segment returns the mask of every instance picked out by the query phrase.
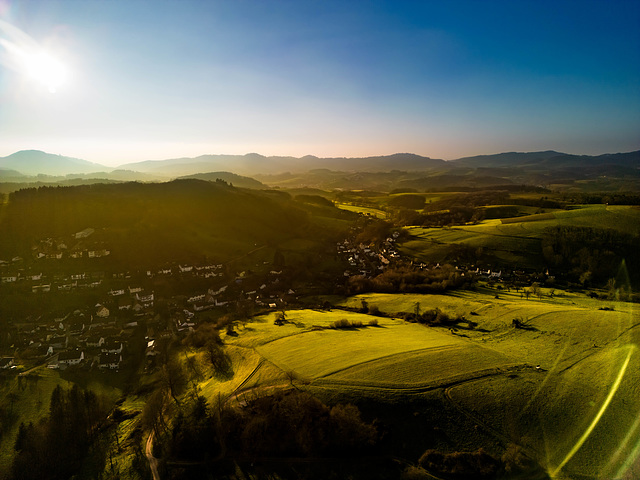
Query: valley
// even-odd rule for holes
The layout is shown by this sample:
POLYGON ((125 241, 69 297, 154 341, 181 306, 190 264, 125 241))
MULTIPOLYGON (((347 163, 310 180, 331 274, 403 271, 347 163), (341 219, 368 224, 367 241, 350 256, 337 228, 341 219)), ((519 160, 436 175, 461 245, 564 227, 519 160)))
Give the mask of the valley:
POLYGON ((565 192, 528 186, 436 191, 375 191, 272 187, 239 188, 220 178, 203 177, 159 183, 113 183, 21 189, 8 195, 0 206, 0 347, 5 368, 0 373, 0 470, 2 478, 33 478, 50 468, 59 478, 76 471, 84 478, 152 479, 149 455, 161 478, 326 478, 337 475, 357 478, 536 478, 545 479, 632 478, 637 473, 639 338, 637 257, 640 219, 636 194, 565 192), (54 397, 70 408, 95 408, 86 431, 88 448, 72 448, 57 467, 47 464, 55 444, 33 439, 63 435, 52 416, 54 397), (76 388, 96 396, 100 408, 72 403, 76 388))

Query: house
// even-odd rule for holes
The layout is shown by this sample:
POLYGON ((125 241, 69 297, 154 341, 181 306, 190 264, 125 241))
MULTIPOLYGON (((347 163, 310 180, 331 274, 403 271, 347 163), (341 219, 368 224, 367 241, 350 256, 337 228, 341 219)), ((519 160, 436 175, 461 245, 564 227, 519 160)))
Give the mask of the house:
POLYGON ((131 309, 133 305, 133 301, 131 298, 127 298, 123 297, 118 300, 118 309, 121 310, 129 310, 131 309))
POLYGON ((68 341, 66 335, 53 335, 49 340, 49 346, 47 352, 48 356, 54 353, 54 351, 60 350, 66 348, 68 341))
POLYGON ((93 347, 97 348, 103 346, 105 342, 105 338, 101 336, 93 336, 86 339, 86 346, 89 347, 93 347))
POLYGON ((79 239, 86 238, 93 234, 96 231, 92 228, 87 228, 83 230, 74 234, 74 238, 79 239))
MULTIPOLYGON (((71 335, 79 335, 83 332, 85 328, 85 324, 83 318, 75 318, 67 323, 67 332, 71 335)), ((81 313, 79 317, 84 317, 81 313)))
POLYGON ((119 354, 122 353, 123 347, 123 345, 121 341, 111 339, 107 341, 102 345, 102 352, 105 353, 115 353, 119 354))
POLYGON ((14 366, 14 357, 2 357, 4 358, 0 358, 0 369, 9 369, 14 366))
POLYGON ((135 297, 138 301, 142 303, 145 308, 151 307, 153 306, 154 298, 154 294, 153 292, 149 293, 143 292, 137 292, 135 297))
POLYGON ((148 358, 153 357, 160 354, 160 353, 156 348, 156 343, 155 339, 152 339, 147 342, 147 346, 145 352, 145 356, 148 358))
POLYGON ((225 292, 228 286, 226 285, 225 285, 216 290, 215 292, 213 289, 209 289, 208 292, 209 295, 215 296, 225 292))
POLYGON ((97 307, 96 316, 97 316, 101 318, 105 318, 109 317, 110 312, 109 311, 105 306, 99 304, 95 306, 97 307))
POLYGON ((122 355, 119 353, 110 353, 106 352, 101 354, 99 358, 99 362, 98 367, 101 369, 107 369, 114 370, 118 369, 120 364, 122 361, 122 355))
POLYGON ((194 303, 199 302, 205 299, 205 295, 203 294, 199 294, 201 295, 195 295, 187 299, 187 303, 194 303))
POLYGON ((84 359, 84 351, 77 349, 76 350, 66 351, 61 352, 58 356, 58 365, 64 365, 68 366, 75 365, 79 365, 84 359))

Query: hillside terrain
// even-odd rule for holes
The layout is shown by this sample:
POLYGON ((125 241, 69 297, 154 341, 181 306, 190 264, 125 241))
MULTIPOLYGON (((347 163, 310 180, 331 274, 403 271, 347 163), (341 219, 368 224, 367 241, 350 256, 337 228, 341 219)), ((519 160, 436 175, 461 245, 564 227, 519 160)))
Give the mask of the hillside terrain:
POLYGON ((463 158, 447 161, 407 153, 361 158, 320 158, 309 155, 301 158, 272 156, 268 157, 255 153, 243 155, 205 155, 198 157, 148 161, 126 164, 115 169, 78 159, 33 150, 17 152, 0 160, 0 192, 8 192, 29 186, 64 184, 70 182, 96 183, 96 179, 115 181, 164 181, 179 177, 188 177, 200 175, 200 179, 211 180, 212 172, 228 172, 251 177, 267 185, 287 188, 310 187, 329 189, 363 189, 387 191, 410 188, 425 190, 472 190, 522 184, 542 186, 568 191, 638 191, 640 156, 639 151, 595 156, 574 155, 552 151, 504 153, 463 158))
MULTIPOLYGON (((340 172, 327 169, 246 177, 215 168, 163 183, 73 180, 82 184, 8 189, 0 204, 0 479, 54 478, 150 479, 156 467, 160 478, 292 479, 296 478, 541 479, 632 479, 640 473, 638 416, 640 412, 639 299, 640 199, 634 189, 618 189, 633 176, 634 154, 611 157, 621 177, 569 177, 559 186, 524 179, 545 177, 544 164, 563 163, 556 151, 455 161, 447 172, 416 156, 376 157, 369 172, 340 172), (430 164, 421 172, 372 170, 391 161, 430 164)), ((269 158, 252 155, 246 162, 270 162, 269 158)), ((593 168, 608 170, 608 160, 593 168)))

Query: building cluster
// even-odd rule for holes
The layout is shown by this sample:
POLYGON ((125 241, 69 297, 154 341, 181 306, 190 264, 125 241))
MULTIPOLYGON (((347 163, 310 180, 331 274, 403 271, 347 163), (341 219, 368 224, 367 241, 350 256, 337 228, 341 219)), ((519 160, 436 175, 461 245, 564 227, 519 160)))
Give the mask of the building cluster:
POLYGON ((341 242, 337 242, 337 253, 340 258, 346 261, 349 266, 343 273, 344 277, 349 277, 355 275, 362 275, 366 277, 371 277, 377 275, 383 271, 396 259, 401 256, 396 249, 396 242, 399 235, 397 231, 390 236, 379 247, 374 244, 366 245, 362 243, 357 243, 353 238, 347 238, 341 242))

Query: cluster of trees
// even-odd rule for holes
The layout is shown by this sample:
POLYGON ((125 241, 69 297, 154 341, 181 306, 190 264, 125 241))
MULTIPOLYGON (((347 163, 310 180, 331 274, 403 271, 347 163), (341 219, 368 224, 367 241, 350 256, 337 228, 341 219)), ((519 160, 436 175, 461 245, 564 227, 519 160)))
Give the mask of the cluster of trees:
MULTIPOLYGON (((231 361, 224 349, 223 342, 220 336, 219 330, 217 324, 207 323, 201 323, 197 329, 189 333, 183 342, 187 346, 204 350, 207 358, 214 370, 219 376, 228 377, 232 375, 232 366, 231 361)), ((227 328, 233 330, 232 323, 227 323, 227 328)))
POLYGON ((394 222, 399 225, 419 225, 428 227, 461 224, 480 221, 486 217, 487 211, 484 207, 490 205, 502 205, 508 202, 509 193, 505 191, 482 191, 448 196, 435 202, 431 202, 425 205, 422 195, 402 195, 393 199, 389 204, 402 208, 394 214, 394 222), (422 200, 422 204, 418 201, 418 197, 422 200), (422 212, 416 211, 423 208, 422 212))
POLYGON ((498 459, 491 455, 482 448, 472 452, 458 451, 446 453, 432 449, 426 450, 419 460, 419 465, 427 471, 451 480, 485 480, 497 478, 522 478, 543 480, 549 479, 548 475, 538 463, 527 455, 521 446, 511 443, 507 447, 502 456, 498 459))
MULTIPOLYGON (((335 329, 345 329, 362 328, 364 324, 359 320, 352 320, 352 321, 343 318, 335 321, 330 324, 330 328, 335 329)), ((378 319, 372 319, 366 324, 369 326, 378 326, 378 319)))
POLYGON ((416 210, 421 209, 425 206, 425 196, 418 194, 404 194, 393 197, 387 204, 392 207, 410 209, 416 210))
POLYGON ((433 212, 421 213, 414 210, 404 209, 399 211, 394 215, 393 219, 396 224, 405 226, 409 225, 429 227, 435 227, 464 224, 483 220, 485 215, 485 210, 473 207, 459 206, 453 206, 448 209, 433 212))
POLYGON ((432 326, 447 326, 456 325, 462 322, 466 322, 470 328, 476 327, 477 323, 466 320, 463 316, 451 316, 444 312, 438 308, 422 311, 421 311, 419 302, 417 303, 413 312, 401 312, 396 315, 409 322, 415 323, 419 323, 432 326))
POLYGON ((329 407, 308 393, 292 390, 250 400, 244 409, 227 410, 224 422, 229 428, 227 432, 227 447, 236 452, 255 457, 266 456, 319 456, 324 455, 351 456, 365 451, 373 446, 377 440, 377 430, 375 426, 362 420, 359 409, 352 405, 338 405, 329 407))
POLYGON ((638 273, 636 268, 640 261, 640 238, 616 230, 587 227, 563 226, 556 226, 545 229, 542 241, 542 250, 545 260, 552 266, 562 268, 584 285, 591 283, 604 283, 609 279, 616 276, 621 264, 625 261, 632 281, 638 281, 638 273))
POLYGON ((169 453, 171 457, 183 460, 198 460, 209 459, 221 452, 222 444, 219 414, 211 409, 204 397, 197 395, 191 404, 179 410, 173 422, 169 444, 169 453))
POLYGON ((496 477, 500 467, 500 462, 481 448, 474 452, 459 452, 445 453, 435 450, 428 450, 420 457, 419 462, 420 466, 426 470, 453 480, 475 480, 492 479, 496 477))
POLYGON ((640 205, 640 195, 633 193, 587 193, 571 192, 573 193, 563 195, 563 201, 574 204, 599 204, 622 205, 640 205))
MULTIPOLYGON (((52 392, 49 411, 49 415, 39 422, 21 423, 14 447, 15 453, 12 469, 12 478, 21 480, 66 479, 77 473, 83 462, 97 442, 101 426, 106 419, 107 409, 104 401, 90 390, 82 390, 75 384, 71 389, 66 390, 59 386, 52 392)), ((98 465, 97 471, 103 471, 105 461, 104 454, 98 451, 92 451, 98 465)))
POLYGON ((295 201, 303 203, 328 207, 335 207, 332 201, 322 196, 318 195, 313 195, 301 194, 294 197, 295 201))
POLYGON ((258 396, 249 400, 243 408, 219 404, 211 406, 204 397, 198 395, 188 404, 182 405, 172 424, 164 448, 172 459, 195 461, 206 461, 222 456, 249 458, 334 455, 339 456, 349 456, 364 452, 376 443, 378 436, 376 427, 363 421, 358 408, 352 405, 338 405, 329 407, 308 393, 293 390, 266 396, 258 396))
POLYGON ((470 281, 470 277, 464 277, 450 265, 446 264, 440 268, 435 268, 423 270, 407 265, 387 269, 382 273, 370 279, 364 276, 353 276, 348 278, 346 287, 349 294, 356 294, 369 292, 390 293, 441 293, 447 290, 463 287, 470 281))
POLYGON ((365 245, 375 244, 379 246, 389 238, 394 230, 393 224, 384 220, 363 218, 365 219, 361 219, 362 224, 355 226, 360 230, 355 239, 356 243, 361 243, 365 245))

